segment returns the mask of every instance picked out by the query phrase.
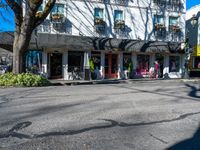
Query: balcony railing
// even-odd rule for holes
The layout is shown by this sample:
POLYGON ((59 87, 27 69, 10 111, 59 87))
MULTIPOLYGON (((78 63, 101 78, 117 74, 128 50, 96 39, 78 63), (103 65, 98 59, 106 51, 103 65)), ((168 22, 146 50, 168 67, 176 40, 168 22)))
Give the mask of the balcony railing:
POLYGON ((154 24, 154 30, 155 38, 159 40, 165 40, 166 38, 166 28, 164 24, 160 24, 156 23, 158 24, 154 24))
POLYGON ((57 24, 49 22, 48 23, 44 23, 38 26, 37 28, 37 32, 42 33, 51 33, 49 34, 55 33, 60 34, 58 33, 63 34, 70 34, 71 36, 72 32, 72 27, 67 25, 68 24, 62 23, 64 24, 57 24))
POLYGON ((95 31, 98 33, 104 33, 105 31, 105 20, 104 22, 103 18, 96 18, 94 19, 94 23, 95 31))

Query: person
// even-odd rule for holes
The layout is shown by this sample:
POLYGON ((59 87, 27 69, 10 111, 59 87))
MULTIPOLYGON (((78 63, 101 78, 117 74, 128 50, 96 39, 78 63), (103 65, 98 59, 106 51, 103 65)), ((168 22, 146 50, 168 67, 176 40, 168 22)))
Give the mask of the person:
POLYGON ((159 76, 159 65, 158 61, 155 61, 154 72, 155 70, 155 78, 158 78, 159 76))

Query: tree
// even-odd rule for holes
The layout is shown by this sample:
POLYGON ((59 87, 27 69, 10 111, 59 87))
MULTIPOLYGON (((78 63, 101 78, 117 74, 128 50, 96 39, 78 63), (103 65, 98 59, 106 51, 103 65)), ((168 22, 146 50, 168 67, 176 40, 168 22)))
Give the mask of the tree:
POLYGON ((24 52, 28 49, 31 38, 32 33, 35 28, 39 25, 41 24, 51 11, 54 5, 56 0, 47 0, 47 2, 42 12, 43 13, 37 13, 39 7, 43 4, 43 0, 6 0, 7 5, 9 6, 14 13, 15 25, 14 41, 13 46, 13 73, 19 73, 20 71, 20 63, 22 60, 22 56, 24 52))

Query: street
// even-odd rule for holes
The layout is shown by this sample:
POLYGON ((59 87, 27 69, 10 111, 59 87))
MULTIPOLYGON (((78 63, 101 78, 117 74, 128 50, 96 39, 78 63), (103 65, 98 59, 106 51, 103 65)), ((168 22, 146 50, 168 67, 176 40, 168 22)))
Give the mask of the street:
POLYGON ((0 88, 0 149, 5 150, 84 150, 161 150, 163 149, 200 150, 200 108, 200 82, 184 82, 177 80, 170 80, 162 81, 156 80, 154 81, 137 81, 129 83, 111 84, 64 86, 37 87, 31 88, 0 88))

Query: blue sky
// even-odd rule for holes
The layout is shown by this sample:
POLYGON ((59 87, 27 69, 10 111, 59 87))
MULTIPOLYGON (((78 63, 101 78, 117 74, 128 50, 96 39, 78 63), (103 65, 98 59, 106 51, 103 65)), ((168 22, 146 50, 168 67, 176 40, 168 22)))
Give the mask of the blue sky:
MULTIPOLYGON (((0 8, 0 31, 13 31, 14 29, 14 23, 13 14, 9 9, 5 11, 5 10, 0 8)), ((198 0, 185 0, 187 1, 186 5, 187 9, 188 9, 195 5, 200 4, 200 1, 198 0)), ((4 1, 6 0, 2 0, 4 1)))

